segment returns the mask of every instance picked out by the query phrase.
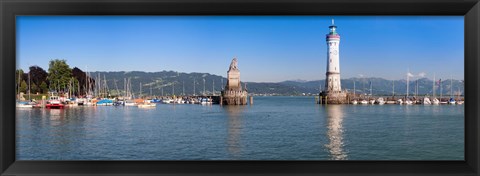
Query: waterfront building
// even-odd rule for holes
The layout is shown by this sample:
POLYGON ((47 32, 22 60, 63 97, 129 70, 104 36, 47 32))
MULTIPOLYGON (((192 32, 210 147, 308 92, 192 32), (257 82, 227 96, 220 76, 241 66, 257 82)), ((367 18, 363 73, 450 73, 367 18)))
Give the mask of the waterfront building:
POLYGON ((337 25, 336 27, 332 18, 332 24, 333 25, 329 26, 330 32, 326 35, 327 53, 327 63, 325 85, 324 91, 320 93, 322 103, 335 104, 341 104, 348 103, 347 98, 347 92, 342 91, 341 87, 340 70, 340 51, 339 53, 340 35, 336 32, 337 25))
POLYGON ((246 105, 247 103, 247 92, 246 88, 242 89, 240 78, 240 71, 238 68, 237 58, 233 58, 228 71, 227 72, 227 83, 224 90, 221 93, 222 99, 222 103, 226 105, 246 105))

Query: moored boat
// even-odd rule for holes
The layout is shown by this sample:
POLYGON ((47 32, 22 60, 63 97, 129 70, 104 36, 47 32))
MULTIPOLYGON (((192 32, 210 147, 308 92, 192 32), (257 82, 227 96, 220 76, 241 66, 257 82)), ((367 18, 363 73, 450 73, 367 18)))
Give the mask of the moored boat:
POLYGON ((450 98, 448 102, 450 104, 456 105, 454 104, 456 104, 456 100, 455 102, 454 98, 450 98))
POLYGON ((367 100, 364 100, 360 101, 360 104, 368 104, 368 101, 367 100))
POLYGON ((65 105, 61 102, 59 97, 57 96, 51 95, 53 96, 50 96, 48 101, 47 102, 45 106, 48 109, 63 109, 65 105))
POLYGON ((138 104, 138 107, 141 108, 152 108, 156 107, 156 104, 154 103, 145 103, 141 104, 138 104))
POLYGON ((32 108, 33 106, 29 104, 27 103, 29 102, 17 102, 16 105, 17 108, 32 108))
POLYGON ((426 96, 423 100, 422 104, 427 105, 428 105, 432 104, 429 98, 427 97, 426 96))
POLYGON ((404 103, 402 99, 398 99, 397 102, 397 104, 401 104, 400 105, 404 103))
POLYGON ((98 106, 109 106, 113 105, 113 100, 107 99, 103 99, 96 102, 97 107, 98 106))
POLYGON ((385 104, 385 102, 383 98, 384 97, 381 97, 377 99, 375 103, 381 105, 385 104))
POLYGON ((412 105, 413 103, 414 102, 408 99, 406 99, 404 103, 408 105, 412 105))

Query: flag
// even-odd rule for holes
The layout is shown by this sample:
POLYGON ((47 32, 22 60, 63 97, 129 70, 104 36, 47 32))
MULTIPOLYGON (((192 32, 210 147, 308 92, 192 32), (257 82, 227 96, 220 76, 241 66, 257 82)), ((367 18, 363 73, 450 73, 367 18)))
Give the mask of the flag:
POLYGON ((440 85, 441 81, 441 79, 440 79, 435 83, 438 85, 440 85))

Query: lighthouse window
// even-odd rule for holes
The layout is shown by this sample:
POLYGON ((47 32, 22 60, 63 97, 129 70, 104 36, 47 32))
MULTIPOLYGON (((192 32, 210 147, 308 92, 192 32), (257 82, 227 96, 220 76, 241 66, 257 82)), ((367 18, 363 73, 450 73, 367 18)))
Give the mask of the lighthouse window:
POLYGON ((335 72, 337 70, 335 66, 335 72))
POLYGON ((332 59, 330 59, 330 64, 332 61, 332 59))

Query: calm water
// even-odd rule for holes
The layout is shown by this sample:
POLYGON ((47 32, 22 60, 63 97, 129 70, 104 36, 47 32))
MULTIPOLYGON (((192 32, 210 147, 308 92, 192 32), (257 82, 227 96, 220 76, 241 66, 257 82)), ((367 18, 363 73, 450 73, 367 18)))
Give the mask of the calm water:
POLYGON ((159 104, 155 109, 140 109, 136 107, 77 107, 60 110, 36 109, 25 110, 17 109, 17 159, 22 160, 338 160, 342 159, 353 160, 464 160, 464 105, 425 106, 421 105, 315 105, 313 97, 254 97, 254 106, 225 106, 213 105, 207 106, 186 104, 182 105, 159 104))

